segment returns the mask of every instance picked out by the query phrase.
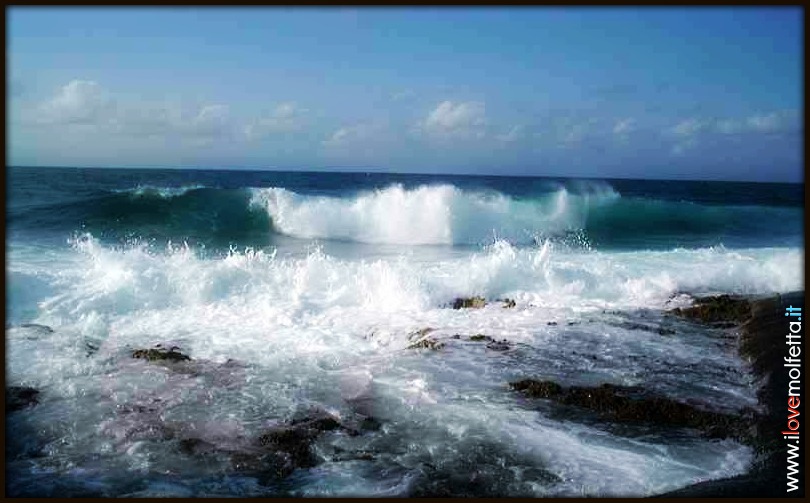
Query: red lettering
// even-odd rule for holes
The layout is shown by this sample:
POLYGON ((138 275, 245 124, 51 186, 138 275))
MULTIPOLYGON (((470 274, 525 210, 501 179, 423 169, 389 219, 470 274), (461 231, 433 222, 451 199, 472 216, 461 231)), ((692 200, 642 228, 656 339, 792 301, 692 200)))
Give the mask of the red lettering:
POLYGON ((792 396, 788 398, 788 405, 789 409, 797 409, 800 404, 800 401, 798 396, 792 396))

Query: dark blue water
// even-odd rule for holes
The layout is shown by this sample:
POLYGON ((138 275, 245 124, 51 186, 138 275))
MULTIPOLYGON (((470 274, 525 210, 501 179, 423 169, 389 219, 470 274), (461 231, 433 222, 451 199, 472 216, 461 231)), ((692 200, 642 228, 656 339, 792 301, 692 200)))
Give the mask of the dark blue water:
MULTIPOLYGON (((802 246, 804 197, 802 184, 636 180, 609 180, 407 174, 128 169, 45 168, 9 168, 8 172, 7 223, 11 238, 61 240, 72 232, 89 232, 100 239, 111 242, 138 239, 160 242, 181 240, 219 250, 234 246, 269 246, 286 239, 274 225, 272 212, 250 202, 256 188, 282 188, 300 197, 340 199, 348 204, 368 193, 398 185, 408 192, 423 187, 451 186, 458 190, 458 199, 504 197, 525 213, 519 215, 478 213, 437 215, 451 220, 454 235, 449 244, 463 246, 485 244, 485 235, 502 235, 519 245, 532 244, 542 238, 563 239, 575 235, 577 240, 601 250, 665 249, 714 246, 737 247, 802 246), (470 226, 482 227, 470 235, 470 226)), ((351 241, 356 237, 344 229, 325 229, 318 238, 351 241)), ((287 238, 308 237, 293 230, 286 230, 287 238)), ((397 212, 396 204, 384 211, 397 212)))

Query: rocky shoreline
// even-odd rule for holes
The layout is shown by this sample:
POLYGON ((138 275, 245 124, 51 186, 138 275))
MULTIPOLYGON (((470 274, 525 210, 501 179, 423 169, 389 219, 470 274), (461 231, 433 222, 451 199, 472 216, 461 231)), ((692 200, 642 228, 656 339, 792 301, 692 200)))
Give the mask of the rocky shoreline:
MULTIPOLYGON (((721 412, 667 398, 640 387, 618 386, 607 382, 597 386, 563 386, 555 381, 534 379, 530 375, 507 384, 516 395, 550 404, 560 413, 584 420, 592 416, 602 423, 617 425, 644 425, 666 429, 687 429, 709 439, 730 438, 753 447, 756 453, 755 463, 748 473, 734 477, 703 482, 655 497, 719 497, 785 496, 785 448, 775 425, 784 424, 787 375, 782 365, 785 348, 782 336, 785 330, 784 306, 803 306, 804 291, 763 298, 724 296, 697 298, 691 307, 673 309, 665 315, 718 329, 731 330, 737 335, 737 352, 748 361, 758 381, 760 412, 743 408, 735 413, 721 412)), ((222 446, 210 439, 192 435, 179 436, 160 422, 153 425, 185 455, 198 458, 223 458, 227 466, 226 471, 254 475, 260 480, 283 480, 297 469, 314 467, 321 461, 312 449, 315 439, 327 433, 356 436, 375 430, 380 426, 374 417, 361 415, 347 421, 322 410, 309 410, 263 431, 257 438, 241 440, 234 445, 222 446)), ((211 363, 193 359, 175 346, 158 344, 153 347, 128 350, 127 358, 164 366, 179 373, 212 371, 211 363)), ((37 406, 40 390, 11 386, 6 388, 6 414, 37 406)), ((427 327, 409 334, 408 350, 442 351, 453 341, 435 338, 436 328, 427 327)), ((481 334, 464 336, 465 341, 484 343, 488 351, 510 351, 515 343, 481 334)), ((481 309, 489 303, 483 297, 457 298, 448 307, 455 309, 481 309)), ((376 454, 360 451, 336 454, 336 459, 373 460, 376 454)), ((635 325, 629 328, 655 332, 662 337, 675 332, 665 327, 635 325)), ((133 410, 135 415, 152 417, 158 409, 133 410)), ((515 300, 497 299, 506 308, 515 308, 515 300)), ((803 482, 792 496, 804 494, 803 482)), ((221 366, 228 369, 235 364, 230 360, 221 366)), ((462 339, 460 333, 450 339, 462 339)))
MULTIPOLYGON (((759 382, 758 401, 765 411, 758 419, 754 427, 754 435, 748 442, 756 449, 757 458, 752 468, 748 473, 734 477, 703 482, 663 494, 658 497, 804 497, 804 483, 802 471, 798 475, 800 481, 798 490, 789 494, 785 493, 786 473, 786 459, 785 444, 781 437, 779 425, 784 424, 788 383, 787 373, 783 366, 783 357, 786 351, 783 337, 787 329, 784 314, 786 306, 804 306, 804 292, 800 291, 764 298, 735 298, 727 296, 714 297, 714 301, 698 301, 694 307, 686 309, 674 314, 690 317, 701 323, 733 323, 739 327, 738 351, 741 356, 750 362, 752 370, 759 382)), ((805 465, 803 453, 799 462, 800 471, 805 465)))

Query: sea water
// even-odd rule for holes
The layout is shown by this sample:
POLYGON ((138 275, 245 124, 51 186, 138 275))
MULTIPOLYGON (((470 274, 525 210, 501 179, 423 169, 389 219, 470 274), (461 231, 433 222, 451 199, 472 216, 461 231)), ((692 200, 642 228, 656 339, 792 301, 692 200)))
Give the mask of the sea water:
POLYGON ((757 407, 756 387, 729 334, 663 315, 705 293, 765 294, 803 289, 803 186, 792 184, 602 180, 348 173, 22 168, 8 169, 6 269, 6 384, 40 389, 37 406, 7 415, 7 492, 12 495, 199 496, 313 495, 644 496, 747 471, 755 453, 735 440, 708 439, 687 430, 619 426, 573 415, 564 416, 509 390, 508 383, 526 377, 588 387, 605 383, 636 386, 670 398, 727 413, 757 407), (233 469, 224 453, 238 451, 268 428, 312 408, 329 412, 346 423, 373 416, 381 427, 356 436, 326 431, 312 445, 319 464, 272 481, 233 469), (191 372, 131 359, 132 349, 174 344, 194 360, 191 372), (201 439, 217 448, 203 457, 178 448, 184 438, 201 439), (455 297, 483 296, 491 302, 482 309, 451 309, 455 297), (442 349, 408 349, 426 327, 442 349), (476 333, 510 341, 504 352, 468 338, 476 333), (514 309, 494 299, 514 299, 514 309))

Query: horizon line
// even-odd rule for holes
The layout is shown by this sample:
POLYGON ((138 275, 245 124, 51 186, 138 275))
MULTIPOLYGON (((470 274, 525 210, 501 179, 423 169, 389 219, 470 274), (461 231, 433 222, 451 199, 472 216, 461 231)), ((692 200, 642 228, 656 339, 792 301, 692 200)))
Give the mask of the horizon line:
POLYGON ((370 174, 438 176, 496 177, 505 178, 533 178, 599 180, 652 181, 671 182, 698 182, 743 183, 783 184, 802 185, 805 181, 778 181, 714 179, 672 178, 640 178, 611 176, 607 177, 591 176, 578 176, 531 174, 494 174, 472 173, 389 171, 338 168, 332 169, 325 167, 306 169, 239 167, 193 167, 171 166, 150 167, 114 166, 65 166, 43 165, 7 165, 7 168, 62 169, 124 170, 219 171, 272 172, 296 173, 351 174, 363 173, 370 174))

